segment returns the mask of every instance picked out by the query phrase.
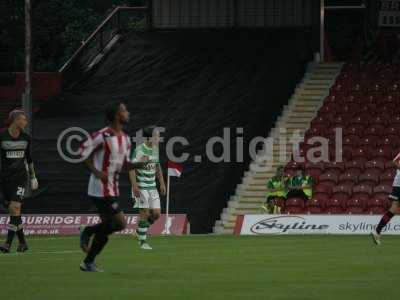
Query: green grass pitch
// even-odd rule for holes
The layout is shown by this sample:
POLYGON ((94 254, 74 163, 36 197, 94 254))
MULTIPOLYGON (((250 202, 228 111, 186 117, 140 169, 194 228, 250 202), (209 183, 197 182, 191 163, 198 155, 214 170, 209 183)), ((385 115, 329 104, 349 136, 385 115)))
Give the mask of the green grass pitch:
POLYGON ((382 247, 375 247, 367 236, 285 236, 259 237, 207 236, 165 237, 151 237, 151 243, 155 250, 146 252, 139 250, 134 237, 116 236, 111 238, 108 246, 99 258, 97 263, 107 271, 103 273, 83 273, 77 268, 83 256, 77 247, 78 237, 50 238, 29 238, 31 251, 24 254, 0 255, 0 298, 10 300, 71 300, 87 299, 92 300, 155 299, 160 300, 179 299, 186 300, 203 299, 207 300, 220 299, 286 299, 307 300, 352 299, 375 300, 396 299, 399 295, 398 288, 400 272, 400 238, 384 236, 382 247))

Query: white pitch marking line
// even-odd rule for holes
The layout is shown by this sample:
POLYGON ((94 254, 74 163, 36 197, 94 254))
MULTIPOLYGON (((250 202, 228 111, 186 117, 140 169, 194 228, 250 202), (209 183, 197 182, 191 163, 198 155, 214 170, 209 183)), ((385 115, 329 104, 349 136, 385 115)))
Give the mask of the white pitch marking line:
POLYGON ((80 253, 83 251, 77 250, 66 250, 64 251, 40 251, 25 253, 11 253, 0 255, 0 259, 2 257, 17 256, 21 256, 39 254, 58 254, 75 253, 80 253))

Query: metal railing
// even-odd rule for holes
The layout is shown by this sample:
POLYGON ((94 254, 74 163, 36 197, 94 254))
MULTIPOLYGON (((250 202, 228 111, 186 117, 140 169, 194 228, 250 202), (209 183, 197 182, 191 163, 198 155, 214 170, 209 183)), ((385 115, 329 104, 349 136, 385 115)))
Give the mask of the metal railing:
POLYGON ((105 48, 110 42, 114 38, 119 34, 121 34, 130 30, 145 30, 149 28, 151 24, 149 11, 147 7, 122 7, 118 6, 108 16, 82 44, 66 63, 60 68, 59 72, 63 74, 63 82, 67 85, 81 77, 90 64, 99 54, 103 52, 105 48))

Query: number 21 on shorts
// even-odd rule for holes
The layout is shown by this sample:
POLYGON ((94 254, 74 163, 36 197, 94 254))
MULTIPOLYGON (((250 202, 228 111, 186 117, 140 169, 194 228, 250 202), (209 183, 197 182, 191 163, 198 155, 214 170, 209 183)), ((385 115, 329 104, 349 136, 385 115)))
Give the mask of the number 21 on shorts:
POLYGON ((17 195, 23 197, 25 192, 25 188, 23 187, 17 187, 17 195))

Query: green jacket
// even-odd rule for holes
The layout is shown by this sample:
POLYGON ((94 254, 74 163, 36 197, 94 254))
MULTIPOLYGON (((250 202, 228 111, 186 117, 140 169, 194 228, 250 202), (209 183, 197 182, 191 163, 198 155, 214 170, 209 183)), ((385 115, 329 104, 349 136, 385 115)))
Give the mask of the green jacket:
POLYGON ((308 176, 297 176, 291 177, 288 181, 289 188, 290 187, 301 186, 303 191, 307 197, 311 198, 312 196, 312 188, 305 186, 312 186, 314 182, 313 178, 312 177, 307 175, 308 176))
POLYGON ((267 197, 273 196, 278 197, 286 197, 288 191, 286 185, 287 178, 283 177, 281 178, 275 176, 268 180, 267 184, 267 188, 270 189, 277 190, 273 192, 268 191, 267 193, 267 197))

